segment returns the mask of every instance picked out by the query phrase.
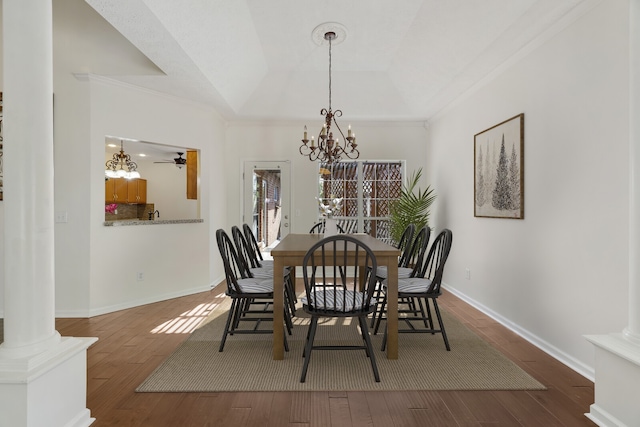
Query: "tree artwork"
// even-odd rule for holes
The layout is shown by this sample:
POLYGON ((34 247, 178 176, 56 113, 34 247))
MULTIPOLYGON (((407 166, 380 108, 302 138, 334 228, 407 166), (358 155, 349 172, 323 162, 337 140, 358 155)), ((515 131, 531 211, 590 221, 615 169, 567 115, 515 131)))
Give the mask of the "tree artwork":
POLYGON ((509 181, 511 196, 511 209, 520 209, 520 170, 518 162, 518 157, 515 149, 515 145, 512 145, 512 150, 511 157, 509 165, 509 181))
POLYGON ((475 145, 474 202, 474 216, 479 217, 509 218, 524 219, 523 204, 523 155, 524 133, 524 114, 520 114, 487 130, 475 135, 474 140, 475 145))
POLYGON ((511 193, 511 187, 508 172, 508 161, 505 153, 504 140, 504 136, 503 134, 497 169, 497 175, 492 197, 492 205, 499 210, 507 210, 512 208, 511 193))
POLYGON ((477 165, 478 167, 476 186, 476 204, 480 206, 484 205, 486 200, 485 197, 485 189, 483 169, 482 151, 480 151, 478 157, 477 165))

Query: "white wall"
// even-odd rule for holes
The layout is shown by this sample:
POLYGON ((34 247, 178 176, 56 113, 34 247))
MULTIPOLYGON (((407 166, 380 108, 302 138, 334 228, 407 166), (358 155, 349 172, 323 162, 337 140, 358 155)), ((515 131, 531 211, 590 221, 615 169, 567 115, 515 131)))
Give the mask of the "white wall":
POLYGON ((440 198, 433 214, 436 228, 449 227, 454 233, 453 245, 444 278, 449 289, 459 293, 587 376, 593 378, 593 347, 583 338, 583 334, 603 334, 626 327, 628 286, 628 119, 628 1, 604 2, 534 50, 489 83, 441 115, 430 127, 429 173, 440 198), (525 113, 524 171, 525 220, 473 218, 474 135, 519 113, 525 113), (471 280, 466 280, 464 274, 466 267, 471 270, 471 280))
POLYGON ((89 316, 205 290, 223 278, 220 262, 209 251, 216 246, 208 231, 226 221, 224 209, 210 204, 210 191, 224 192, 224 181, 219 173, 222 161, 211 147, 223 142, 223 123, 210 108, 95 77, 82 81, 70 75, 57 80, 56 90, 55 127, 55 210, 68 212, 68 222, 56 224, 56 316, 89 316), (200 187, 199 201, 203 223, 120 227, 104 227, 104 135, 124 135, 137 139, 155 141, 169 145, 179 145, 180 141, 189 140, 191 147, 201 150, 200 187), (144 272, 144 281, 137 281, 137 272, 144 272), (68 167, 71 158, 75 169, 68 167))
POLYGON ((222 122, 210 108, 173 98, 96 78, 90 78, 89 82, 78 82, 90 86, 90 128, 91 164, 95 165, 91 172, 89 217, 90 249, 90 311, 95 314, 208 289, 221 278, 221 274, 211 270, 210 263, 214 258, 210 251, 210 231, 223 217, 212 217, 209 211, 210 193, 219 189, 220 182, 211 180, 212 172, 222 166, 222 159, 215 157, 213 147, 222 142, 216 140, 216 127, 222 127, 222 122), (204 223, 116 227, 104 227, 104 135, 117 135, 169 145, 178 145, 187 140, 190 146, 201 151, 200 190, 199 199, 203 207, 201 214, 204 223), (137 281, 138 272, 144 273, 144 281, 137 281))
MULTIPOLYGON (((306 233, 317 220, 317 162, 311 162, 299 153, 299 148, 305 123, 254 124, 232 123, 226 131, 226 173, 229 178, 228 207, 227 214, 229 221, 227 228, 240 223, 242 219, 241 206, 242 193, 241 188, 241 174, 243 161, 248 160, 279 161, 291 160, 292 191, 292 209, 291 232, 306 233), (300 210, 300 216, 296 216, 296 210, 300 210)), ((360 160, 407 160, 407 171, 410 172, 426 165, 426 130, 423 123, 410 122, 404 123, 360 123, 352 122, 352 127, 357 134, 360 160)), ((429 183, 424 177, 419 186, 424 189, 429 183)), ((319 129, 322 122, 320 115, 317 124, 319 129)), ((345 112, 345 124, 348 119, 348 112, 345 112)), ((313 128, 313 124, 306 123, 309 128, 313 128)))

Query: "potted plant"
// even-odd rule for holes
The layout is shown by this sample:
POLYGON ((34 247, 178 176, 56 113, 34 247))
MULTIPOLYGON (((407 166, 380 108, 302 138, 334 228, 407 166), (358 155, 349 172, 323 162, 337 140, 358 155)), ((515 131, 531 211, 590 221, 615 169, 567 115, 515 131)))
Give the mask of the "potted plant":
POLYGON ((421 177, 422 171, 422 167, 418 170, 413 172, 409 178, 406 185, 402 186, 400 197, 390 205, 390 229, 391 237, 394 242, 398 242, 405 229, 409 224, 413 223, 416 228, 416 232, 429 223, 430 207, 436 197, 434 190, 429 185, 424 191, 418 188, 416 188, 421 177))

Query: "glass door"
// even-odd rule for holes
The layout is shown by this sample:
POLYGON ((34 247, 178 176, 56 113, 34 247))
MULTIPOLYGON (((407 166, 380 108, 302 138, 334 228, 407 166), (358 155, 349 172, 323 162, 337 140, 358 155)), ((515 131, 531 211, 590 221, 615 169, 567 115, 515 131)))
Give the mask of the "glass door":
POLYGON ((273 161, 245 161, 244 165, 243 178, 243 222, 250 225, 264 253, 268 253, 270 248, 274 246, 285 236, 289 233, 290 219, 290 163, 273 161))

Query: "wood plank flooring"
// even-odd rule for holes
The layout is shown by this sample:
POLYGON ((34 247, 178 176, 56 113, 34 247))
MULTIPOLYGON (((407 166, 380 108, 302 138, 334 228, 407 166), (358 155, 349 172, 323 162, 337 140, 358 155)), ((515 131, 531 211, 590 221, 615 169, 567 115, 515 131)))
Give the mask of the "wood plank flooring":
POLYGON ((64 336, 89 336, 100 338, 88 351, 88 373, 87 406, 96 420, 92 427, 122 426, 131 427, 251 427, 371 427, 472 426, 479 427, 520 426, 596 426, 584 416, 594 398, 594 384, 449 293, 441 297, 441 305, 530 374, 549 388, 545 391, 420 391, 398 392, 274 392, 196 393, 135 393, 135 388, 184 340, 195 323, 209 312, 210 304, 219 303, 225 296, 219 287, 211 291, 86 319, 57 319, 56 328, 64 336))

